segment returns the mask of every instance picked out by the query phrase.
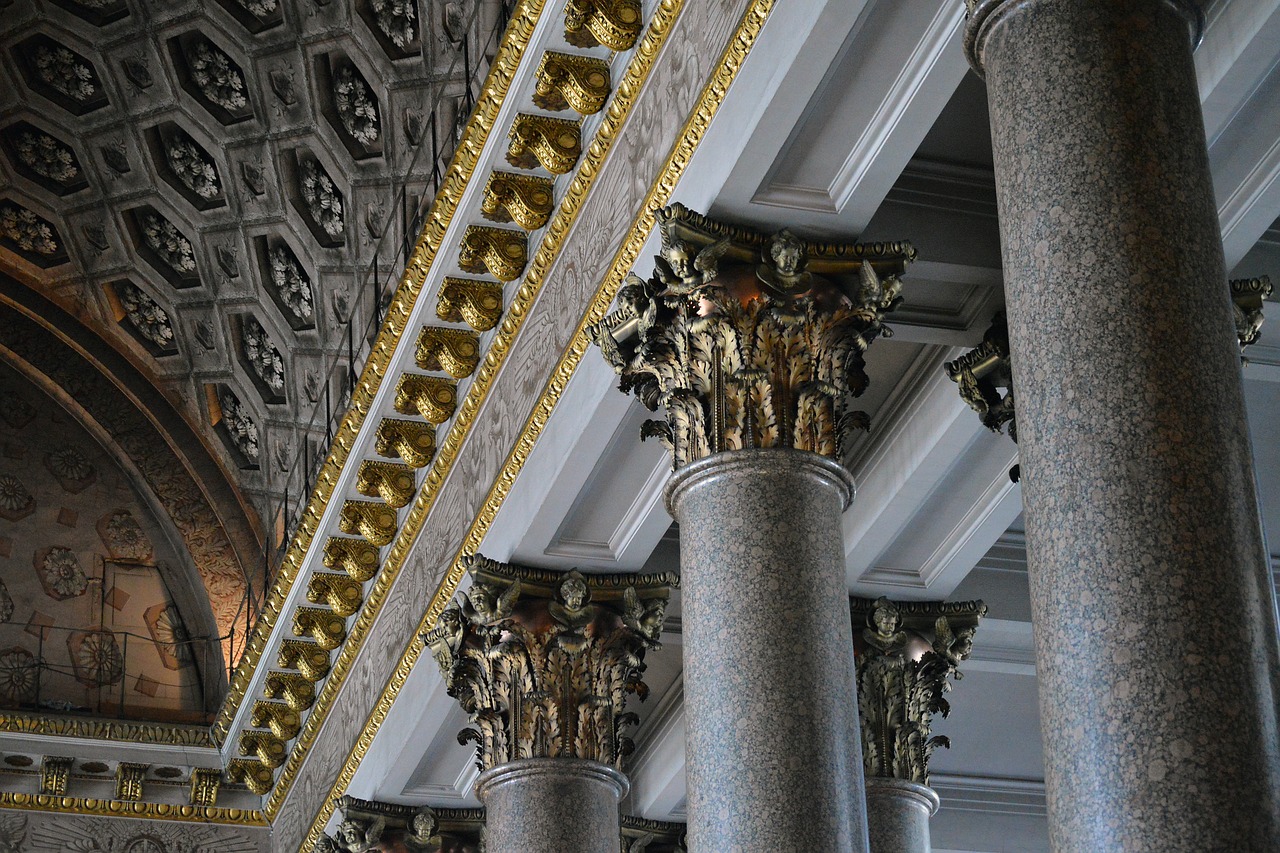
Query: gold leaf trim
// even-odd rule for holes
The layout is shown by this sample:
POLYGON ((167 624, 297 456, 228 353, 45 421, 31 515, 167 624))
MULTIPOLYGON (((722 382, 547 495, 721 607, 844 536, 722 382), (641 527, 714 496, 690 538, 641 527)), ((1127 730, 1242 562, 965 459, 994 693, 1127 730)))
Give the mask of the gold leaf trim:
POLYGON ((398 521, 396 512, 385 504, 368 501, 349 500, 344 502, 338 521, 340 532, 361 535, 372 544, 379 547, 387 545, 394 539, 398 521))
POLYGON ((0 794, 0 808, 93 816, 226 824, 264 827, 269 825, 264 813, 259 810, 180 804, 131 802, 94 798, 86 798, 5 792, 0 794))
POLYGON ((404 374, 398 382, 393 406, 398 413, 409 415, 417 414, 429 422, 437 425, 445 422, 455 413, 457 402, 456 382, 437 377, 424 376, 416 374, 404 374))
POLYGON ((377 548, 361 540, 336 537, 331 537, 325 544, 323 556, 323 564, 326 568, 345 571, 352 580, 362 583, 371 579, 376 573, 379 567, 379 553, 377 548))
POLYGON ((61 737, 70 737, 128 743, 176 745, 215 748, 215 744, 207 727, 100 720, 69 719, 55 716, 35 716, 19 713, 0 713, 0 732, 61 737))
POLYGON ((615 51, 627 51, 634 45, 642 27, 641 4, 638 0, 569 0, 565 12, 565 40, 574 46, 588 48, 601 44, 615 51))
POLYGON ((416 479, 412 469, 407 465, 376 460, 365 460, 360 466, 357 476, 356 488, 361 494, 371 497, 380 497, 390 506, 400 508, 410 503, 416 492, 416 479))

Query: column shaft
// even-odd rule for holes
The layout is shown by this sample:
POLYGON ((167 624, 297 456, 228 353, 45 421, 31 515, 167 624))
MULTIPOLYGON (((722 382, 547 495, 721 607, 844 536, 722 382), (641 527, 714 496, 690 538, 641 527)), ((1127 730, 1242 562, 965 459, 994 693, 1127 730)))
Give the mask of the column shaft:
POLYGON ((929 820, 939 807, 939 798, 933 790, 921 784, 899 779, 869 777, 866 781, 867 791, 867 815, 871 853, 932 853, 929 820))
POLYGON ((981 0, 972 11, 965 46, 986 77, 989 92, 1025 508, 1053 850, 1058 851, 1265 850, 1280 837, 1280 762, 1277 750, 1277 636, 1268 560, 1261 535, 1237 348, 1188 32, 1194 9, 1187 0, 981 0))
POLYGON ((689 839, 691 853, 788 850, 866 851, 865 807, 850 621, 839 518, 852 497, 852 480, 842 467, 812 453, 788 450, 741 450, 709 457, 679 469, 668 487, 667 504, 680 525, 681 548, 689 839))
POLYGON ((620 835, 619 803, 629 788, 626 778, 617 770, 598 762, 579 759, 518 759, 488 770, 477 779, 476 791, 486 808, 485 848, 488 853, 617 853, 620 835))

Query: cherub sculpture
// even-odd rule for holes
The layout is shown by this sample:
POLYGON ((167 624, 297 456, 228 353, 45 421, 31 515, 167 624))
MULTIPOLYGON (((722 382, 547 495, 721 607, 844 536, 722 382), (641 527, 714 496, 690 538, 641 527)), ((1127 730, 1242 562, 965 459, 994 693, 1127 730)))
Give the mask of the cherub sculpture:
POLYGON ((457 655, 465 634, 465 620, 461 608, 456 604, 452 604, 443 611, 438 622, 438 629, 427 635, 431 652, 442 672, 447 675, 452 671, 457 659, 457 655))
POLYGON ((623 591, 623 620, 625 625, 630 628, 649 643, 656 644, 661 634, 667 601, 663 599, 657 598, 642 603, 634 586, 626 586, 623 591))
POLYGON ((578 653, 587 643, 585 628, 591 622, 594 615, 590 609, 590 591, 583 576, 575 570, 568 573, 560 583, 557 593, 557 599, 549 602, 548 609, 551 615, 563 629, 556 639, 558 645, 571 653, 578 653))
POLYGON ((382 817, 377 817, 366 826, 360 821, 353 819, 344 820, 338 827, 336 840, 338 849, 347 853, 368 853, 378 848, 386 827, 386 820, 382 817))
POLYGON ((862 636, 867 643, 887 655, 901 655, 907 641, 907 635, 901 628, 901 617, 896 605, 884 596, 875 601, 873 610, 868 618, 868 627, 863 630, 862 636))
POLYGON ((462 600, 461 607, 463 613, 470 622, 479 628, 495 628, 511 617, 516 602, 521 592, 521 583, 517 578, 503 591, 499 594, 494 584, 476 583, 462 600))
POLYGON ((731 246, 731 238, 726 237, 695 252, 695 247, 686 241, 676 240, 663 247, 660 255, 654 258, 659 278, 666 287, 660 295, 664 297, 681 297, 693 295, 716 279, 719 274, 719 261, 731 246))
POLYGON ((438 823, 435 813, 430 807, 423 806, 413 817, 405 829, 403 840, 404 844, 413 853, 426 853, 436 848, 433 839, 436 835, 438 823))
MULTIPOLYGON (((976 629, 972 628, 964 628, 957 632, 953 632, 946 617, 940 616, 935 623, 935 636, 932 646, 933 651, 952 668, 956 667, 972 653, 973 639, 976 629)), ((961 673, 956 672, 954 677, 959 678, 961 673)))

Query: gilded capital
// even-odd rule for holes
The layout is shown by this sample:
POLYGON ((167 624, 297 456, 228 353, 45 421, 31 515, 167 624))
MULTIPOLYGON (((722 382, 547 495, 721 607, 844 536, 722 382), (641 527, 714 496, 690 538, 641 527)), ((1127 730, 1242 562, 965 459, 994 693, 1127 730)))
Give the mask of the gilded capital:
POLYGON ((679 583, 675 575, 598 575, 524 568, 474 556, 466 562, 473 584, 422 639, 443 671, 448 691, 470 716, 471 726, 459 734, 459 741, 477 743, 477 763, 483 771, 522 758, 567 757, 587 759, 618 767, 633 745, 624 731, 636 722, 636 715, 624 710, 629 694, 644 698, 649 690, 642 680, 645 652, 657 648, 670 589, 679 583))
POLYGON ((868 384, 863 355, 874 339, 891 334, 883 319, 902 302, 900 276, 916 254, 908 243, 828 244, 805 242, 786 229, 770 234, 717 222, 678 205, 657 211, 663 243, 654 274, 647 280, 631 274, 618 294, 618 308, 590 329, 593 340, 621 378, 621 391, 634 393, 650 410, 664 409, 665 419, 645 422, 641 438, 656 437, 672 451, 675 468, 722 451, 758 448, 792 448, 814 452, 845 465, 854 430, 869 428, 869 417, 852 405, 868 384))
POLYGON ((928 760, 935 748, 951 746, 947 737, 931 735, 931 722, 936 713, 946 717, 951 709, 944 695, 951 690, 952 679, 960 680, 959 664, 969 657, 978 623, 987 610, 984 602, 895 602, 883 597, 874 601, 858 598, 851 599, 859 708, 865 773, 870 777, 894 778, 929 785, 928 760))
POLYGON ((1238 341, 1242 351, 1247 347, 1257 342, 1260 337, 1263 320, 1263 303, 1273 292, 1273 286, 1269 276, 1262 276, 1257 278, 1232 280, 1229 282, 1238 341))

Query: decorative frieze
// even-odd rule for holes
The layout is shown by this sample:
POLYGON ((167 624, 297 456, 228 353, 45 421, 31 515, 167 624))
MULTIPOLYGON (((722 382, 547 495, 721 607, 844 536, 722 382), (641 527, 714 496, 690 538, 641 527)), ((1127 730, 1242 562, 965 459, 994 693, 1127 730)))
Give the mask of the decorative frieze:
POLYGON ((869 429, 869 418, 851 405, 868 383, 862 354, 876 338, 891 334, 882 321, 901 301, 899 276, 915 254, 907 243, 834 245, 805 243, 787 230, 768 235, 719 223, 675 205, 658 212, 663 244, 654 275, 647 281, 631 274, 618 294, 619 308, 590 329, 593 340, 622 379, 621 390, 633 392, 650 410, 665 409, 666 419, 645 422, 641 437, 657 436, 672 452, 676 468, 718 452, 750 448, 789 448, 811 451, 845 464, 854 429, 869 429))
POLYGON ((503 285, 480 280, 446 277, 442 283, 437 302, 437 316, 445 322, 464 322, 477 331, 486 331, 495 327, 501 318, 503 307, 503 285))
POLYGON ((533 103, 540 108, 556 111, 570 108, 583 115, 591 115, 603 108, 611 91, 609 65, 605 60, 589 56, 547 51, 543 56, 536 74, 533 103))
POLYGON ((634 45, 642 28, 641 5, 639 0, 569 0, 565 10, 565 40, 574 46, 586 48, 603 45, 615 51, 627 51, 634 45))
POLYGON ((1237 336, 1241 351, 1258 341, 1263 320, 1263 303, 1273 292, 1273 286, 1268 275, 1257 278, 1230 280, 1230 285, 1237 336))
POLYGON ((522 113, 517 116, 509 133, 509 146, 506 160, 517 168, 532 169, 539 165, 553 174, 565 174, 573 170, 582 152, 580 122, 563 119, 522 113))
POLYGON ((987 610, 984 602, 894 602, 882 597, 874 601, 854 597, 851 603, 864 764, 867 776, 901 779, 928 786, 928 760, 935 747, 950 747, 947 737, 931 735, 931 723, 935 713, 946 717, 951 709, 944 695, 951 689, 951 679, 961 678, 958 665, 969 657, 978 623, 987 610))
POLYGON ((484 770, 519 758, 568 757, 588 759, 619 767, 632 746, 624 730, 637 719, 624 709, 628 694, 646 695, 643 677, 645 651, 657 649, 669 591, 678 581, 675 575, 586 575, 525 568, 474 556, 465 561, 473 582, 469 591, 443 612, 436 627, 423 637, 444 674, 448 692, 459 701, 473 723, 458 738, 477 743, 477 764, 484 770))

